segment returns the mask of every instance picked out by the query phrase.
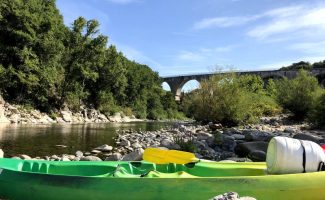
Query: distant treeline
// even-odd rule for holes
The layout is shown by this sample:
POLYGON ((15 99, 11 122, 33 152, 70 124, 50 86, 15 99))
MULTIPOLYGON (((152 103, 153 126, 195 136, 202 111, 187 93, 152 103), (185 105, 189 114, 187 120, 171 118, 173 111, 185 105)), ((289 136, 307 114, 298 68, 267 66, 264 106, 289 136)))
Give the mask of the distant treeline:
POLYGON ((306 70, 310 70, 314 68, 325 68, 325 59, 324 61, 316 62, 312 64, 309 62, 302 61, 295 63, 292 64, 288 66, 280 68, 280 70, 298 70, 302 69, 306 70))
POLYGON ((62 16, 57 8, 54 0, 0 0, 0 94, 8 101, 19 104, 27 104, 49 113, 66 106, 73 110, 77 111, 85 107, 92 107, 98 109, 107 114, 122 111, 126 114, 134 114, 138 117, 154 119, 180 117, 172 94, 163 90, 161 86, 162 81, 156 72, 152 71, 149 67, 129 60, 112 45, 108 46, 108 37, 103 35, 99 31, 99 22, 95 20, 87 20, 82 17, 77 18, 70 27, 65 26, 62 16))

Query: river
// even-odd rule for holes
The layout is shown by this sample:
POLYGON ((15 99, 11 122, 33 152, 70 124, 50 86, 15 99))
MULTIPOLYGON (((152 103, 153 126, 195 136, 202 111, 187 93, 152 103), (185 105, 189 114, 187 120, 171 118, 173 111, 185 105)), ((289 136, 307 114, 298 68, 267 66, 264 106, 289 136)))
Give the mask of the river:
POLYGON ((40 125, 4 124, 0 124, 0 147, 5 153, 5 157, 11 157, 20 154, 26 154, 33 157, 37 156, 69 154, 74 154, 77 150, 86 151, 90 151, 94 148, 101 145, 106 144, 114 146, 114 138, 118 131, 131 129, 135 130, 150 131, 157 130, 171 125, 171 123, 161 122, 134 122, 132 123, 114 123, 92 124, 56 124, 40 125), (67 147, 59 146, 63 145, 67 147))

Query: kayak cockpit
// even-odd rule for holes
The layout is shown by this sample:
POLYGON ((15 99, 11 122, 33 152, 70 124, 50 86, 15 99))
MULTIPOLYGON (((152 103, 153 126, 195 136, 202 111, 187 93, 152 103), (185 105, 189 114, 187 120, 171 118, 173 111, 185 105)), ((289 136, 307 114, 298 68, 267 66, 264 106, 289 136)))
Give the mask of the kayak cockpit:
POLYGON ((163 178, 172 177, 223 177, 248 176, 261 176, 266 175, 266 167, 265 163, 239 163, 205 162, 199 162, 190 166, 191 165, 171 164, 156 164, 145 162, 129 162, 125 161, 111 162, 57 162, 26 160, 1 159, 0 164, 1 168, 30 173, 36 173, 53 175, 99 177, 159 177, 163 178))

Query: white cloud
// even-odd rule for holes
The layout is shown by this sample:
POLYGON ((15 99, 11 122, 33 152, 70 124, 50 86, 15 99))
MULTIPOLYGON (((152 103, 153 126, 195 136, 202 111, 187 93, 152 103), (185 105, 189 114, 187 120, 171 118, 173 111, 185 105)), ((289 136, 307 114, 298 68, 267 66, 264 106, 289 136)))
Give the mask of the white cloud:
POLYGON ((206 18, 201 20, 195 23, 193 27, 195 29, 205 29, 215 27, 219 28, 223 28, 235 26, 238 26, 246 24, 259 18, 261 16, 256 16, 258 15, 254 16, 249 16, 231 17, 224 17, 206 18))
POLYGON ((313 8, 298 6, 296 7, 290 7, 272 10, 265 13, 264 16, 269 19, 266 19, 266 23, 253 28, 247 34, 254 38, 260 39, 264 39, 268 38, 272 36, 277 36, 282 34, 286 34, 290 33, 294 35, 301 34, 299 35, 303 36, 311 32, 317 32, 320 30, 325 31, 325 7, 323 6, 313 8))
POLYGON ((325 4, 321 5, 315 6, 306 5, 290 6, 269 10, 255 15, 237 16, 227 16, 210 18, 206 18, 194 23, 193 28, 197 30, 212 28, 225 28, 244 25, 247 25, 249 29, 247 35, 253 38, 260 39, 260 40, 265 39, 280 40, 283 38, 287 38, 289 33, 292 38, 301 37, 309 37, 316 34, 319 35, 324 36, 325 26, 325 4), (260 24, 256 26, 250 22, 257 22, 260 24), (280 39, 275 37, 280 36, 280 39))

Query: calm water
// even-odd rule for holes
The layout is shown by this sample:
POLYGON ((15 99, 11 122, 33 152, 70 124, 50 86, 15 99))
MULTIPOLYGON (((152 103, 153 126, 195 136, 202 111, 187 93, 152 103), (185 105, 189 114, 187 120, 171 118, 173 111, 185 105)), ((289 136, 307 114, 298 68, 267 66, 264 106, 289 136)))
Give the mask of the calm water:
POLYGON ((67 124, 61 125, 57 124, 45 125, 12 125, 0 124, 0 147, 5 153, 5 158, 19 154, 26 154, 32 156, 41 156, 57 154, 58 155, 65 153, 66 154, 74 154, 77 150, 86 151, 90 151, 91 149, 101 145, 106 144, 114 146, 114 142, 113 137, 116 136, 118 130, 128 130, 128 129, 148 131, 160 129, 161 128, 170 126, 170 123, 158 122, 138 122, 134 123, 116 123, 94 124, 67 124), (61 148, 55 146, 57 145, 63 145, 68 146, 65 148, 61 148))

